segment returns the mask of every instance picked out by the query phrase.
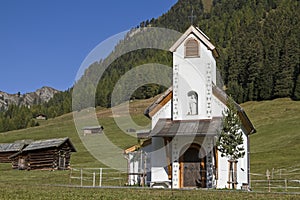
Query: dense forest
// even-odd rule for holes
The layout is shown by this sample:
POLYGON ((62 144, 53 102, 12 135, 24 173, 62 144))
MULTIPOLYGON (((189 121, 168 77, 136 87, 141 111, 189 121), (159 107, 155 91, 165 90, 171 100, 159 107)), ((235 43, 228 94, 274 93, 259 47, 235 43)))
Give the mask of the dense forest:
MULTIPOLYGON (((270 0, 266 1, 248 0, 215 0, 211 1, 195 0, 191 1, 187 0, 180 0, 165 14, 157 19, 153 19, 142 22, 135 30, 145 27, 163 27, 183 32, 192 24, 197 26, 209 36, 221 55, 217 62, 225 87, 227 93, 231 95, 239 103, 255 100, 266 100, 283 97, 289 97, 299 101, 300 97, 300 72, 299 68, 300 58, 299 34, 300 28, 299 22, 300 16, 300 10, 299 1, 293 0, 270 0), (190 20, 192 12, 194 16, 193 21, 190 20)), ((112 63, 100 80, 97 89, 95 104, 99 106, 109 107, 111 102, 111 92, 116 82, 124 73, 132 68, 141 64, 154 61, 172 66, 172 55, 168 52, 145 50, 134 51, 122 56, 112 63)), ((163 88, 158 89, 158 85, 147 85, 133 94, 131 98, 147 98, 155 95, 161 92, 163 88)), ((104 66, 106 61, 101 61, 93 64, 90 68, 86 70, 86 76, 90 78, 100 68, 104 66)), ((129 44, 121 42, 112 54, 116 53, 120 49, 129 44)))
MULTIPOLYGON (((191 24, 187 19, 193 9, 195 17, 194 24, 199 27, 210 37, 212 41, 217 47, 221 55, 217 63, 222 75, 224 83, 227 88, 226 92, 232 95, 236 101, 240 103, 245 101, 274 99, 280 97, 289 97, 300 100, 300 90, 299 86, 300 78, 299 74, 300 52, 300 23, 300 10, 299 1, 285 0, 270 0, 266 1, 250 0, 214 0, 210 11, 205 10, 201 0, 195 1, 185 1, 180 1, 167 13, 158 19, 148 22, 154 26, 160 26, 174 29, 183 32, 191 24)), ((147 22, 140 24, 147 25, 147 22)))
MULTIPOLYGON (((183 33, 191 24, 197 26, 209 37, 220 53, 220 57, 217 61, 217 65, 221 74, 225 87, 226 92, 232 96, 239 103, 255 100, 266 100, 283 97, 289 97, 295 100, 300 100, 300 23, 300 9, 299 0, 267 0, 263 1, 255 0, 179 0, 169 11, 158 18, 142 22, 128 34, 126 38, 118 44, 113 52, 105 59, 94 63, 86 70, 84 75, 76 84, 81 91, 80 96, 75 98, 80 100, 74 105, 77 110, 89 106, 111 107, 111 93, 116 83, 122 75, 136 66, 148 63, 160 63, 165 65, 172 66, 172 54, 168 51, 145 49, 130 52, 118 57, 120 51, 136 42, 131 41, 131 34, 146 27, 162 27, 175 30, 183 33), (92 84, 99 78, 100 69, 107 65, 110 65, 96 85, 92 84), (87 102, 86 96, 96 90, 95 101, 87 102), (193 12, 193 20, 190 20, 193 12)), ((71 104, 72 89, 58 94, 47 104, 33 106, 28 112, 33 116, 38 113, 46 113, 50 118, 72 111, 71 104)), ((157 95, 167 88, 156 84, 149 84, 138 88, 130 98, 144 99, 157 95)), ((9 129, 1 129, 3 123, 8 124, 5 120, 15 118, 3 111, 0 115, 0 131, 9 129)), ((27 127, 35 124, 29 120, 23 127, 27 127)), ((137 38, 137 42, 143 42, 143 37, 137 38)), ((129 99, 120 99, 121 102, 129 99)), ((20 127, 15 125, 11 127, 20 127)))

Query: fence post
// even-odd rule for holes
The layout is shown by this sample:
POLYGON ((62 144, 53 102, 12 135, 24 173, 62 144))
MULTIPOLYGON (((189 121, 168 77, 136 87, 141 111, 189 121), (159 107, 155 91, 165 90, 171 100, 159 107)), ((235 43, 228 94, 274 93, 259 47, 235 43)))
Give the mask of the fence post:
POLYGON ((71 185, 72 173, 72 167, 70 170, 70 175, 69 179, 70 177, 69 181, 69 185, 71 185))
POLYGON ((285 179, 285 191, 287 191, 287 179, 285 179))
POLYGON ((83 171, 81 167, 80 173, 81 187, 83 186, 83 171))
POLYGON ((119 170, 119 186, 121 186, 121 172, 119 170))
POLYGON ((280 180, 281 178, 281 170, 283 169, 279 169, 280 175, 280 180))
POLYGON ((267 168, 266 174, 268 182, 268 192, 270 192, 270 173, 268 169, 267 168))
POLYGON ((93 187, 95 187, 95 180, 96 176, 95 172, 93 172, 93 187))
POLYGON ((99 177, 99 187, 103 186, 102 185, 102 168, 100 168, 99 177))

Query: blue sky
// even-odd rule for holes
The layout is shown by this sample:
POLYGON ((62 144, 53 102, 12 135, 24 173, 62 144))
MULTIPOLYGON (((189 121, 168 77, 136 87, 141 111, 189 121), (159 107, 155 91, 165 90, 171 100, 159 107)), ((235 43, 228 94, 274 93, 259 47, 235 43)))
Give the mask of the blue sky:
POLYGON ((15 93, 19 92, 24 93, 33 91, 44 86, 49 86, 61 90, 65 90, 69 88, 73 85, 76 74, 81 64, 90 51, 100 43, 109 37, 137 26, 142 21, 160 16, 171 8, 178 0, 128 0, 130 1, 116 0, 101 1, 99 0, 47 0, 43 1, 39 0, 28 0, 24 1, 12 0, 0 0, 0 67, 1 71, 0 82, 0 91, 11 93, 15 93))

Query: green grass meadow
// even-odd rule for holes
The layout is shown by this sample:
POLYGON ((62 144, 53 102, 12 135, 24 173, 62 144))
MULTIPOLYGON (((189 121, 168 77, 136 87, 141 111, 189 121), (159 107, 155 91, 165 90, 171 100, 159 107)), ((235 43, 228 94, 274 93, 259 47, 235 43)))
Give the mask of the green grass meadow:
MULTIPOLYGON (((71 170, 61 171, 27 171, 11 170, 11 164, 7 164, 0 164, 0 199, 146 199, 257 199, 300 199, 300 189, 291 187, 287 189, 281 187, 285 183, 272 183, 272 192, 268 193, 266 188, 267 184, 252 183, 253 192, 221 190, 168 190, 144 188, 94 188, 86 187, 92 185, 91 180, 82 183, 84 187, 80 187, 80 181, 76 179, 70 179, 71 176, 75 176, 71 170)), ((251 120, 257 129, 257 133, 250 136, 251 148, 251 180, 266 180, 266 170, 274 172, 273 177, 274 180, 300 180, 300 158, 299 154, 300 146, 300 102, 291 101, 290 99, 276 99, 278 100, 259 102, 248 102, 242 105, 251 120)), ((87 168, 105 168, 106 166, 101 163, 91 155, 81 142, 75 128, 72 114, 66 115, 44 121, 39 121, 41 126, 22 130, 8 132, 0 134, 0 142, 3 143, 26 139, 43 139, 63 137, 69 137, 76 147, 77 152, 72 154, 71 163, 72 168, 76 169, 87 168)), ((100 124, 104 126, 105 133, 110 140, 121 148, 124 149, 136 143, 136 138, 123 133, 117 126, 108 109, 97 109, 97 115, 99 118, 100 124)), ((144 109, 152 100, 147 101, 136 101, 131 104, 130 113, 134 121, 138 124, 143 125, 147 125, 150 121, 142 115, 144 109)), ((121 174, 122 179, 117 182, 108 182, 104 186, 112 185, 119 186, 124 186, 126 179, 126 174, 121 174)), ((289 182, 287 186, 300 187, 300 183, 293 182, 289 182)))

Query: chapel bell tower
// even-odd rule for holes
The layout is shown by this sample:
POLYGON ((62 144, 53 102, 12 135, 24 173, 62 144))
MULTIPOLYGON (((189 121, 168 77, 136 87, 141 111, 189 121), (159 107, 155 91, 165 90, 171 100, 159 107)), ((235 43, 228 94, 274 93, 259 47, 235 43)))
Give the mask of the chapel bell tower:
POLYGON ((210 42, 208 37, 198 28, 191 26, 170 49, 173 54, 173 107, 172 116, 173 120, 184 120, 207 119, 212 119, 212 85, 216 83, 216 62, 215 58, 219 56, 214 46, 210 42))

